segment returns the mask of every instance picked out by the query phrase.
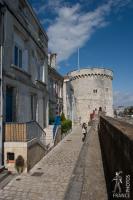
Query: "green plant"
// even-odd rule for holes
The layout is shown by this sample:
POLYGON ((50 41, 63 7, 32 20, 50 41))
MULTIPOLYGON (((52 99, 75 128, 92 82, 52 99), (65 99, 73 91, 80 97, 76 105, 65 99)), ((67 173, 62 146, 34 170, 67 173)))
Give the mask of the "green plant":
POLYGON ((20 155, 19 155, 16 160, 15 163, 15 167, 17 171, 19 174, 23 172, 24 170, 25 165, 24 158, 20 155))
POLYGON ((68 119, 67 119, 63 121, 62 120, 61 127, 61 133, 64 134, 62 133, 67 133, 72 127, 72 121, 68 119))
POLYGON ((61 120, 62 122, 66 120, 65 114, 62 112, 61 116, 61 120))
POLYGON ((72 129, 72 121, 68 119, 68 122, 69 130, 72 129))

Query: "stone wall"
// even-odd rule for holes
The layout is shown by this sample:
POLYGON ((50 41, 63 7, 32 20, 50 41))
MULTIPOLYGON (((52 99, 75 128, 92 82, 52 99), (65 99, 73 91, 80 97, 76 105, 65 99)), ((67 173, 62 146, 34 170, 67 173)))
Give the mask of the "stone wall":
POLYGON ((33 109, 36 110, 36 120, 44 129, 48 124, 48 93, 47 89, 48 82, 47 77, 48 79, 48 74, 47 57, 48 51, 46 47, 48 44, 48 40, 46 34, 45 36, 45 31, 42 31, 38 21, 34 19, 34 14, 28 9, 30 9, 27 3, 26 4, 27 13, 29 17, 28 19, 32 26, 25 24, 24 15, 21 14, 18 5, 19 1, 16 0, 14 5, 10 0, 4 0, 5 3, 7 3, 8 7, 5 11, 4 17, 5 39, 4 45, 3 64, 3 94, 4 98, 3 105, 3 112, 4 122, 7 121, 6 116, 7 116, 6 103, 6 97, 7 87, 12 88, 13 90, 13 105, 12 122, 26 122, 32 120, 31 113, 31 95, 35 95, 37 99, 37 102, 33 109), (15 58, 14 49, 15 46, 19 47, 22 51, 22 67, 18 66, 15 62, 15 58), (39 33, 39 32, 42 33, 43 37, 40 34, 36 39, 34 35, 39 33), (37 38, 41 40, 45 48, 37 41, 37 38), (35 31, 29 31, 31 26, 35 31), (31 32, 31 34, 28 33, 31 32))
POLYGON ((108 192, 109 199, 114 199, 118 198, 118 195, 124 195, 123 199, 133 199, 133 192, 131 188, 132 187, 131 182, 132 184, 133 170, 133 125, 127 124, 129 123, 119 121, 109 117, 100 117, 99 131, 99 135, 102 153, 103 161, 108 192), (119 189, 117 187, 117 191, 113 193, 113 191, 115 188, 115 182, 114 178, 116 178, 116 172, 120 172, 120 174, 119 174, 122 178, 122 183, 121 181, 120 186, 122 190, 121 194, 117 194, 119 193, 119 189))
POLYGON ((27 171, 28 171, 38 162, 43 158, 46 153, 46 151, 39 143, 35 142, 34 143, 29 146, 28 145, 27 152, 27 171))
POLYGON ((27 172, 27 143, 25 142, 4 142, 4 165, 9 171, 13 172, 17 172, 15 168, 15 161, 20 154, 23 158, 25 162, 25 167, 24 172, 27 172), (14 160, 8 160, 7 158, 7 154, 9 153, 14 153, 14 160))
POLYGON ((61 128, 58 128, 58 131, 55 138, 54 145, 55 147, 62 139, 61 128))
POLYGON ((23 158, 25 163, 24 170, 24 172, 28 172, 33 166, 43 158, 46 153, 46 149, 35 139, 32 140, 28 142, 5 142, 4 145, 4 165, 9 171, 17 173, 15 172, 17 172, 15 168, 15 161, 20 154, 23 158), (14 160, 8 160, 7 158, 7 154, 9 153, 14 153, 14 160))

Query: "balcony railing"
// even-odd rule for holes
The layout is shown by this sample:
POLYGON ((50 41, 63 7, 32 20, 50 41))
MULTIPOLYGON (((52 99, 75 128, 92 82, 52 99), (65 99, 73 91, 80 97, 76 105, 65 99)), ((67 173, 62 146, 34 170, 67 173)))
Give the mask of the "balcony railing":
POLYGON ((10 122, 5 124, 5 141, 8 142, 27 142, 35 138, 39 140, 39 141, 45 145, 45 140, 46 134, 39 124, 35 121, 30 121, 32 122, 20 123, 14 123, 10 122))

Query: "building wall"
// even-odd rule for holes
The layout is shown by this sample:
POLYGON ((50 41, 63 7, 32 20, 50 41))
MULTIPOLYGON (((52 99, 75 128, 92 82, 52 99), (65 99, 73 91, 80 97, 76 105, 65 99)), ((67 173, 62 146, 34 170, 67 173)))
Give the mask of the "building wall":
POLYGON ((3 69, 3 77, 4 109, 4 121, 6 121, 6 87, 12 87, 14 92, 13 102, 13 122, 22 122, 31 121, 31 94, 36 95, 37 100, 36 111, 36 121, 43 127, 48 126, 48 77, 48 39, 46 33, 41 28, 41 27, 35 18, 34 14, 28 4, 23 1, 24 7, 20 12, 19 4, 18 0, 13 4, 11 4, 11 1, 3 0, 8 4, 9 8, 13 11, 13 15, 7 8, 4 17, 4 26, 5 30, 4 39, 5 37, 4 44, 3 69), (22 51, 22 67, 16 66, 14 58, 14 48, 16 44, 22 51), (30 30, 33 28, 33 31, 30 30))
POLYGON ((25 162, 25 172, 27 172, 27 143, 25 142, 5 142, 4 145, 4 165, 9 171, 16 172, 15 165, 15 161, 20 154, 23 158, 25 162), (14 158, 16 158, 12 161, 7 161, 7 153, 10 153, 8 152, 13 153, 14 153, 14 158))
POLYGON ((26 142, 5 142, 4 145, 4 165, 9 171, 13 172, 17 172, 15 168, 15 162, 18 156, 21 155, 23 157, 24 161, 24 172, 26 172, 30 170, 35 164, 43 158, 46 153, 46 151, 42 145, 35 140, 33 140, 28 143, 26 142), (14 160, 7 160, 7 153, 14 153, 14 160))
POLYGON ((77 115, 76 102, 75 93, 74 89, 70 80, 70 78, 71 77, 68 76, 64 77, 63 90, 63 111, 65 115, 66 118, 72 120, 73 123, 77 122, 77 115))
POLYGON ((73 87, 74 91, 74 94, 76 98, 77 112, 78 117, 81 117, 82 122, 86 121, 85 122, 89 121, 90 117, 90 114, 94 111, 92 110, 96 110, 98 111, 100 107, 101 107, 103 111, 105 111, 107 115, 112 116, 113 116, 113 102, 112 87, 112 83, 113 75, 112 71, 107 69, 94 68, 82 69, 79 71, 74 71, 69 73, 69 76, 71 76, 71 83, 73 87))
POLYGON ((49 112, 50 118, 55 118, 55 117, 57 113, 60 114, 62 112, 63 108, 63 77, 53 68, 49 66, 48 70, 49 90, 49 112))

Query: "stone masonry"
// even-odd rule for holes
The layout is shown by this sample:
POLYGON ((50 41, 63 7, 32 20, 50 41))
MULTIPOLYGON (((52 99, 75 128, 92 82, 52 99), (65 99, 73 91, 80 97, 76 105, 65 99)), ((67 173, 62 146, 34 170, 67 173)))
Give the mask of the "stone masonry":
POLYGON ((95 68, 86 68, 78 70, 73 71, 67 74, 70 77, 72 86, 73 86, 75 98, 76 100, 77 116, 81 117, 81 122, 88 122, 90 118, 90 114, 94 112, 93 111, 94 109, 97 113, 100 107, 101 108, 103 112, 104 110, 108 116, 113 116, 113 102, 112 85, 113 73, 111 70, 102 68, 97 68, 93 67, 95 68))

